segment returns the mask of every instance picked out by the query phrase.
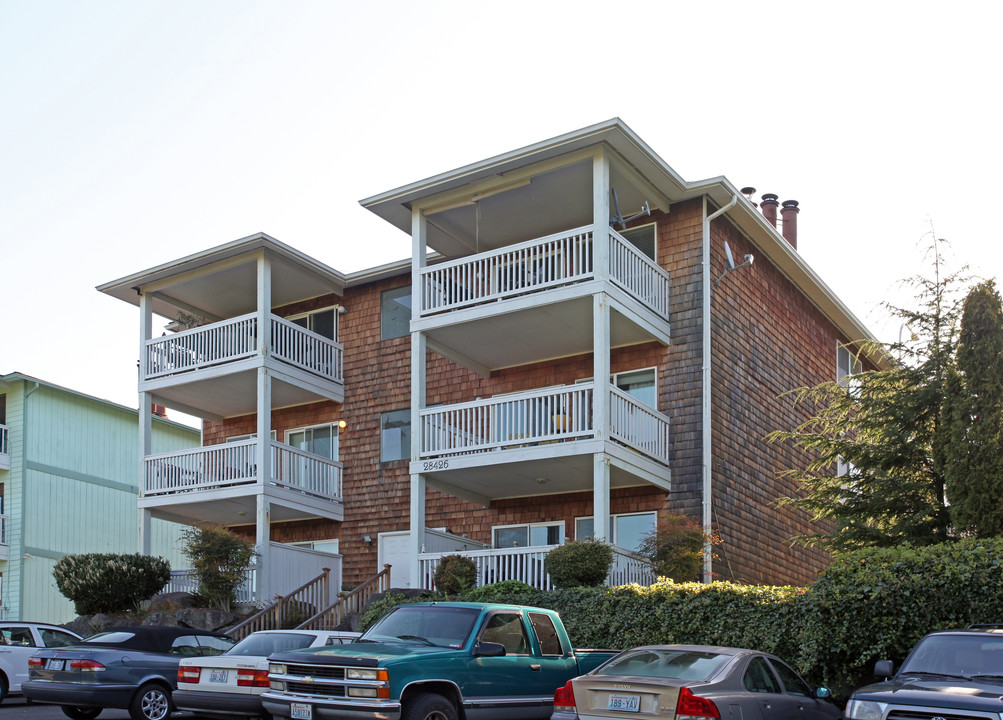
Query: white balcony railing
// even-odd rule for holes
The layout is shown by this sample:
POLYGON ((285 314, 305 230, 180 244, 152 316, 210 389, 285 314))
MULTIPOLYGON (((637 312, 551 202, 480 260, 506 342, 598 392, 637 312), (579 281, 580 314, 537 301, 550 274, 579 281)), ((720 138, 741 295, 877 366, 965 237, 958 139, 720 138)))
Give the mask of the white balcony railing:
MULTIPOLYGON (((596 437, 593 410, 594 383, 581 384, 526 392, 425 409, 420 412, 420 458, 427 459, 477 453, 596 437)), ((669 464, 669 419, 613 386, 610 390, 610 426, 608 434, 611 439, 665 464, 669 464)))
MULTIPOLYGON (((442 558, 450 554, 459 554, 472 559, 477 569, 477 587, 506 580, 518 580, 539 589, 548 590, 554 588, 545 567, 545 557, 556 545, 502 548, 444 553, 419 553, 419 569, 421 581, 426 589, 434 590, 434 573, 442 558)), ((655 575, 647 559, 617 546, 613 546, 614 561, 607 579, 607 585, 615 586, 633 583, 650 586, 655 580, 655 575)))
POLYGON ((426 316, 594 279, 598 275, 606 276, 660 316, 668 318, 670 281, 668 273, 616 232, 610 228, 609 265, 606 273, 595 267, 592 225, 590 225, 495 250, 426 267, 421 270, 421 304, 419 316, 426 316))
MULTIPOLYGON (((223 321, 148 340, 144 357, 143 378, 147 380, 183 373, 251 357, 258 353, 257 315, 252 313, 223 321)), ((326 338, 272 314, 270 356, 330 380, 343 383, 342 363, 343 345, 326 338)))
POLYGON ((9 430, 8 426, 4 424, 0 424, 0 454, 5 455, 9 455, 9 430))
MULTIPOLYGON (((144 496, 192 492, 253 483, 257 481, 257 441, 252 439, 148 456, 145 461, 144 496)), ((271 483, 318 498, 336 501, 342 498, 342 463, 271 440, 271 483)))

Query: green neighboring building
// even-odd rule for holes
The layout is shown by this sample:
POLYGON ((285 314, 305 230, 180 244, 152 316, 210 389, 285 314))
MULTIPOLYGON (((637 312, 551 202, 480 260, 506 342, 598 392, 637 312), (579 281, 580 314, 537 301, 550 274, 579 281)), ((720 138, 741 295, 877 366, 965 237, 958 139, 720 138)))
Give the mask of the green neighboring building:
MULTIPOLYGON (((68 553, 135 553, 140 549, 137 511, 139 454, 138 411, 18 373, 0 375, 0 618, 63 623, 76 616, 72 605, 57 589, 51 572, 56 561, 68 553)), ((153 419, 152 452, 165 452, 200 446, 199 430, 159 417, 153 419)), ((168 558, 173 568, 185 566, 177 545, 183 525, 154 520, 151 528, 152 554, 168 558)))

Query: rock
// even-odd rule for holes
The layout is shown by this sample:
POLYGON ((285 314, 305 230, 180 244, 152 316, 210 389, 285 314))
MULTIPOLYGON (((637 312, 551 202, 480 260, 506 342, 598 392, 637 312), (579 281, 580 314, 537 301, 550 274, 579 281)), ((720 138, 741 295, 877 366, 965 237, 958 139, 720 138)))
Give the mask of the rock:
POLYGON ((173 612, 181 609, 194 607, 196 603, 194 595, 187 592, 170 592, 156 595, 149 601, 146 609, 150 612, 166 611, 173 612))
POLYGON ((235 624, 240 618, 236 614, 224 611, 212 609, 188 608, 177 611, 176 615, 177 625, 184 627, 214 631, 235 624))
POLYGON ((150 613, 143 621, 143 626, 179 626, 175 612, 167 611, 156 611, 150 613))

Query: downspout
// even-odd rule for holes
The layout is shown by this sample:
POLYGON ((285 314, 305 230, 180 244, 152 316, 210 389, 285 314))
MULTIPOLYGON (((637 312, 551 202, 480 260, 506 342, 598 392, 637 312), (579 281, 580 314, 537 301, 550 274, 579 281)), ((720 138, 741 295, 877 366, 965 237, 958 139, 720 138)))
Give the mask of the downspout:
POLYGON ((712 546, 709 538, 712 532, 712 457, 711 438, 712 420, 711 397, 711 305, 710 222, 727 212, 739 201, 736 193, 729 203, 708 216, 707 211, 707 196, 703 196, 702 256, 702 310, 701 314, 702 330, 702 442, 702 525, 705 537, 703 552, 703 582, 708 583, 712 581, 712 546))
POLYGON ((25 508, 27 495, 26 483, 28 467, 28 398, 39 389, 40 383, 36 380, 33 387, 25 392, 23 397, 21 419, 22 423, 21 434, 21 447, 22 455, 21 459, 20 540, 18 555, 20 556, 18 584, 19 588, 18 619, 24 619, 24 590, 25 586, 24 577, 24 560, 23 555, 25 532, 25 522, 28 515, 25 508))

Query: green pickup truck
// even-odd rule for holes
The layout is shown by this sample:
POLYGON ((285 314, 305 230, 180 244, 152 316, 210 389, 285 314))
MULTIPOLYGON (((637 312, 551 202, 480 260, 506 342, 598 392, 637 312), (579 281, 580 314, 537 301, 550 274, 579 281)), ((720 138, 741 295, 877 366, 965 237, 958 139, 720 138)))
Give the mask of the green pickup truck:
POLYGON ((428 602, 398 606, 386 614, 354 643, 274 655, 269 660, 270 689, 262 695, 262 705, 273 717, 294 720, 459 720, 494 720, 549 719, 553 710, 553 692, 572 678, 586 673, 614 655, 613 650, 573 650, 559 615, 551 610, 522 606, 478 603, 428 602))

